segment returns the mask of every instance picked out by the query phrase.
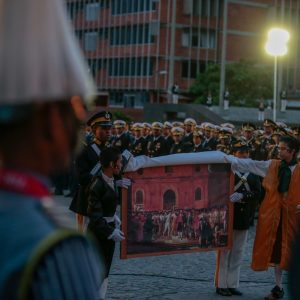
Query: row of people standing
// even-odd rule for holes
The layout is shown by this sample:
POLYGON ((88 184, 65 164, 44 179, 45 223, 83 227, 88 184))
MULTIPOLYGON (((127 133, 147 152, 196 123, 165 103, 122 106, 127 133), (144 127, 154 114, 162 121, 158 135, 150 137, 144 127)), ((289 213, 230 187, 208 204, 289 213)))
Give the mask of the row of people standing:
POLYGON ((116 120, 113 125, 115 133, 111 136, 110 141, 111 145, 119 148, 121 152, 126 149, 130 151, 134 156, 145 155, 154 157, 171 154, 208 151, 219 150, 227 154, 232 154, 232 147, 236 140, 243 140, 248 145, 249 149, 250 158, 257 160, 266 160, 272 158, 278 158, 278 147, 280 135, 290 135, 299 138, 299 128, 293 131, 284 124, 267 119, 263 122, 263 130, 257 130, 256 126, 249 122, 242 124, 241 128, 237 130, 233 124, 229 123, 224 123, 219 126, 207 122, 197 125, 196 121, 192 118, 188 118, 183 122, 167 122, 163 123, 159 122, 147 123, 135 123, 131 126, 130 131, 126 129, 127 124, 122 120, 116 120))

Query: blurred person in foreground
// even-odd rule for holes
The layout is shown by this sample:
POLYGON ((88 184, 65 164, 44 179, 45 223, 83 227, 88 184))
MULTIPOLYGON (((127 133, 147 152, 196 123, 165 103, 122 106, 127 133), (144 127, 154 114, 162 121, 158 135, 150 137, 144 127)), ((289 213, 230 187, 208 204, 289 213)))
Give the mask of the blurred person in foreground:
POLYGON ((99 299, 100 288, 103 278, 101 267, 102 263, 92 243, 85 237, 70 228, 68 221, 63 218, 59 218, 49 192, 48 177, 52 174, 66 169, 77 142, 77 136, 80 123, 86 116, 81 99, 85 99, 94 93, 92 82, 86 73, 88 68, 84 63, 74 38, 61 0, 0 0, 1 27, 0 32, 0 156, 1 160, 0 177, 0 232, 2 244, 0 251, 0 299, 6 300, 23 299, 38 300, 49 299, 99 299))
POLYGON ((297 155, 299 151, 299 141, 292 137, 286 135, 281 137, 278 146, 279 160, 257 161, 249 159, 241 159, 231 156, 226 157, 227 161, 231 163, 233 171, 250 172, 263 177, 263 186, 266 192, 264 199, 260 207, 251 265, 252 269, 256 271, 266 271, 270 266, 274 267, 275 285, 271 292, 264 298, 267 300, 281 299, 284 295, 284 291, 282 287, 282 270, 288 270, 290 261, 292 245, 293 244, 298 226, 300 198, 299 196, 300 174, 300 165, 297 161, 297 155))

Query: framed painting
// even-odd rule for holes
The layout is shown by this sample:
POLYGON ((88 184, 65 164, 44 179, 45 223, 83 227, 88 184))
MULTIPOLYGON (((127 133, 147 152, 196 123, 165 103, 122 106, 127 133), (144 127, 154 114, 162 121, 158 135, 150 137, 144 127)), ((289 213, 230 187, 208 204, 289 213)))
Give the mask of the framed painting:
POLYGON ((229 164, 221 163, 209 164, 199 163, 193 164, 170 165, 162 166, 141 168, 136 171, 126 173, 124 177, 132 179, 130 189, 122 191, 122 228, 127 239, 121 242, 121 258, 125 259, 133 257, 138 257, 211 250, 228 249, 232 242, 232 232, 233 212, 229 197, 233 189, 233 177, 229 164))

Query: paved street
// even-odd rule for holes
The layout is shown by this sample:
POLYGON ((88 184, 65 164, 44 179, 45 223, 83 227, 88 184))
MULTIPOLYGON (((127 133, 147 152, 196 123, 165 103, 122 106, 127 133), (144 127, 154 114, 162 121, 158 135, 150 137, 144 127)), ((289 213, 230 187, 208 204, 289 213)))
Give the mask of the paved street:
MULTIPOLYGON (((119 260, 119 247, 117 247, 109 281, 109 287, 107 296, 107 300, 113 300, 120 299, 125 300, 129 299, 146 300, 158 299, 161 300, 178 300, 185 299, 194 300, 199 299, 203 300, 220 299, 229 298, 216 295, 213 283, 215 264, 215 252, 208 252, 178 255, 172 255, 123 260, 119 260)), ((250 300, 261 299, 267 294, 274 285, 272 268, 267 272, 254 272, 249 268, 255 230, 253 227, 250 232, 242 266, 241 271, 241 283, 240 290, 244 292, 244 297, 233 296, 237 298, 250 300)), ((69 198, 60 197, 56 197, 56 201, 61 207, 62 212, 67 212, 66 208, 70 200, 69 198)), ((288 282, 285 274, 284 279, 284 283, 288 282)), ((288 299, 287 295, 282 299, 288 299)))

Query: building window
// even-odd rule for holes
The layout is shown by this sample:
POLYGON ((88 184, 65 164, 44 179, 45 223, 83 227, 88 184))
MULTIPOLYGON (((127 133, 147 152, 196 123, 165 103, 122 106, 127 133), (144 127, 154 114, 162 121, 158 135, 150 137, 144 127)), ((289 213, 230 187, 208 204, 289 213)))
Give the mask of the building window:
POLYGON ((98 0, 101 8, 109 8, 109 0, 102 0, 100 1, 98 0))
POLYGON ((139 12, 155 10, 155 5, 152 1, 148 0, 113 0, 111 3, 111 11, 112 15, 122 14, 135 13, 139 12))
POLYGON ((220 2, 220 0, 197 0, 193 0, 193 15, 198 16, 206 17, 209 16, 217 16, 218 12, 218 1, 220 2))
POLYGON ((195 201, 197 201, 201 200, 201 195, 202 197, 201 192, 201 188, 197 188, 195 191, 195 201))
POLYGON ((185 78, 196 78, 198 74, 204 72, 206 67, 206 65, 204 61, 201 61, 192 60, 188 61, 183 61, 182 64, 182 77, 185 78))
POLYGON ((84 4, 80 2, 70 2, 72 3, 67 3, 67 10, 69 14, 71 19, 75 18, 79 12, 81 12, 83 10, 84 4))
POLYGON ((151 58, 145 57, 131 57, 129 58, 118 58, 110 59, 109 62, 109 76, 124 76, 128 77, 133 76, 152 76, 153 70, 153 61, 151 58))
POLYGON ((204 29, 206 30, 201 30, 200 47, 203 48, 214 49, 216 44, 216 37, 215 30, 208 30, 204 29))
POLYGON ((86 5, 85 10, 85 17, 86 21, 95 21, 97 20, 99 15, 100 5, 99 3, 90 3, 86 5))
POLYGON ((143 24, 141 25, 125 26, 112 28, 111 30, 110 39, 110 44, 111 46, 120 45, 141 44, 153 43, 154 41, 154 37, 150 32, 150 28, 149 24, 143 24))
POLYGON ((98 37, 98 33, 96 32, 88 32, 86 33, 85 34, 84 47, 86 51, 95 51, 97 48, 98 37))
MULTIPOLYGON (((130 107, 141 108, 143 107, 145 103, 149 102, 150 97, 149 92, 145 91, 131 91, 127 92, 114 91, 110 92, 110 98, 109 102, 111 106, 122 107, 130 107)), ((136 172, 140 175, 143 175, 143 169, 140 169, 136 172)))
POLYGON ((184 30, 182 34, 182 46, 185 47, 199 47, 203 48, 214 49, 216 45, 216 31, 212 29, 208 30, 204 28, 200 30, 196 29, 198 28, 193 28, 192 30, 188 29, 184 30))
POLYGON ((142 205, 144 201, 143 200, 143 192, 140 190, 139 189, 136 193, 136 196, 135 203, 139 205, 142 205))
POLYGON ((111 90, 109 99, 110 105, 119 106, 123 106, 124 101, 123 100, 123 93, 118 91, 112 91, 111 90))

